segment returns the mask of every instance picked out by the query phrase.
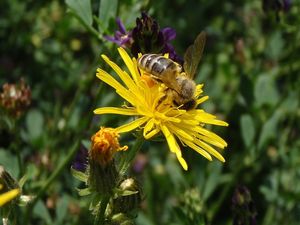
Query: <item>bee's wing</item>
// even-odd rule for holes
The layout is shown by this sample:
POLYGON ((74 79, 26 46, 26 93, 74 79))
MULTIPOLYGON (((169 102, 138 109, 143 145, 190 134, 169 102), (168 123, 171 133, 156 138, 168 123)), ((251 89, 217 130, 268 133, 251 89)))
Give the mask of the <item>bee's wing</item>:
POLYGON ((189 46, 185 53, 184 58, 184 62, 183 66, 184 70, 188 76, 192 79, 194 78, 197 68, 198 65, 201 59, 204 48, 205 43, 206 39, 206 34, 203 30, 196 38, 193 44, 189 46))

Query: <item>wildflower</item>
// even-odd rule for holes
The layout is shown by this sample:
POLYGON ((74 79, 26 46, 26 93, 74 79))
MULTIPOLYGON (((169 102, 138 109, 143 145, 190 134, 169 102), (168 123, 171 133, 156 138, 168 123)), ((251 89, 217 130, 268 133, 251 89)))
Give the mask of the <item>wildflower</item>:
POLYGON ((25 80, 21 79, 19 84, 11 84, 5 83, 3 86, 3 91, 0 95, 0 106, 1 106, 10 114, 16 117, 19 117, 31 103, 31 91, 28 85, 26 85, 25 80))
POLYGON ((170 58, 178 63, 182 63, 182 60, 176 53, 173 46, 169 42, 176 38, 176 33, 174 29, 168 27, 161 30, 158 23, 153 18, 149 16, 143 11, 141 18, 137 18, 136 23, 136 27, 133 28, 132 32, 132 36, 133 42, 131 50, 132 54, 137 57, 138 53, 169 53, 170 58))
POLYGON ((88 183, 91 189, 102 194, 109 194, 116 185, 117 181, 119 175, 116 169, 113 158, 114 154, 119 151, 127 150, 127 146, 120 147, 118 139, 119 135, 118 135, 117 131, 111 128, 107 128, 101 127, 101 129, 95 134, 91 137, 92 143, 91 148, 89 152, 89 168, 88 183))
MULTIPOLYGON (((173 106, 168 98, 163 98, 165 95, 163 84, 153 82, 150 84, 145 78, 149 79, 149 74, 139 69, 135 58, 131 59, 127 53, 123 48, 119 48, 118 50, 130 73, 130 75, 113 62, 106 56, 101 55, 105 61, 118 75, 124 84, 122 84, 116 80, 109 74, 105 71, 99 68, 97 70, 97 77, 115 89, 117 94, 126 100, 129 104, 121 108, 113 107, 107 107, 99 108, 94 110, 94 114, 116 114, 137 117, 132 121, 115 129, 119 133, 128 132, 140 127, 143 129, 143 135, 145 139, 149 139, 161 132, 165 137, 171 152, 175 154, 182 167, 186 170, 188 167, 186 161, 183 159, 181 149, 178 143, 178 139, 184 145, 193 149, 209 160, 212 160, 211 154, 224 163, 225 160, 222 155, 211 146, 212 145, 222 149, 228 145, 224 140, 212 132, 204 128, 205 124, 210 124, 222 126, 228 126, 226 122, 219 120, 214 116, 201 109, 186 110, 173 106)), ((197 85, 197 90, 194 97, 197 99, 197 106, 207 100, 209 96, 200 97, 203 85, 197 85)))
POLYGON ((127 150, 127 146, 120 147, 119 141, 118 140, 119 136, 117 132, 114 129, 101 127, 101 129, 95 134, 91 137, 92 144, 90 152, 90 158, 99 163, 99 165, 104 166, 111 162, 115 153, 115 152, 120 151, 127 150))
POLYGON ((118 26, 119 30, 116 31, 114 36, 105 36, 103 37, 107 40, 115 43, 122 47, 126 47, 130 48, 132 44, 133 40, 132 37, 131 32, 127 32, 125 27, 119 17, 118 19, 117 17, 116 22, 118 26))
POLYGON ((86 148, 82 145, 81 144, 79 151, 78 151, 72 164, 72 168, 78 171, 84 172, 86 170, 88 158, 88 152, 86 148))
POLYGON ((161 29, 159 28, 159 24, 152 18, 143 12, 141 18, 137 18, 135 27, 131 31, 127 31, 124 25, 118 17, 116 21, 118 26, 118 30, 116 31, 114 36, 105 36, 104 38, 107 40, 115 43, 121 47, 130 49, 134 56, 136 56, 140 53, 161 53, 163 54, 168 53, 170 58, 175 61, 182 65, 183 59, 178 55, 176 53, 174 47, 169 42, 176 38, 176 33, 174 29, 168 27, 161 29))

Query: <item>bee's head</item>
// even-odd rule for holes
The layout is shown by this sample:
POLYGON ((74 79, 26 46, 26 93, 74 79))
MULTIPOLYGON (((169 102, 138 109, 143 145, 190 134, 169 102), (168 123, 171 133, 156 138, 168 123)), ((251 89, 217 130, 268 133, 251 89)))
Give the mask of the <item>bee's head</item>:
POLYGON ((192 99, 194 95, 196 87, 196 85, 194 81, 190 79, 189 79, 185 76, 178 76, 176 79, 178 84, 180 88, 180 95, 184 98, 188 100, 192 99))

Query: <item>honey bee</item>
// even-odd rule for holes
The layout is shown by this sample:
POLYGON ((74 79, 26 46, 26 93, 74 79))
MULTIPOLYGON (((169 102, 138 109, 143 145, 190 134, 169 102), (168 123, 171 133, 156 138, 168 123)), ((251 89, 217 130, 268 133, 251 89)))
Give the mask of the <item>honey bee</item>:
POLYGON ((194 97, 196 89, 196 85, 193 79, 195 75, 198 65, 201 59, 205 43, 206 37, 206 32, 201 32, 196 38, 193 44, 188 47, 185 53, 183 67, 177 63, 172 60, 165 57, 159 54, 145 54, 141 56, 138 60, 138 64, 139 68, 150 74, 152 78, 161 82, 164 83, 167 88, 166 91, 166 97, 168 96, 171 98, 174 105, 183 109, 188 110, 196 108, 196 100, 194 97))

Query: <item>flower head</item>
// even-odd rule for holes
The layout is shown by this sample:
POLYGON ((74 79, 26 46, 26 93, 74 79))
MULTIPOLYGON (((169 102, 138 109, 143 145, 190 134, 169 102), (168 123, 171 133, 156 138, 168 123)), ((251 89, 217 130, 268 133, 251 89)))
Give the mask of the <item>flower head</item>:
MULTIPOLYGON (((223 139, 205 128, 205 124, 210 124, 224 126, 228 125, 226 122, 219 120, 214 116, 201 109, 185 110, 170 104, 170 99, 165 97, 165 85, 155 82, 148 82, 150 78, 149 74, 139 69, 135 58, 130 58, 123 48, 119 48, 118 50, 130 73, 130 74, 123 70, 106 56, 102 54, 102 57, 109 66, 116 72, 123 83, 122 84, 105 71, 99 68, 97 71, 97 77, 115 89, 117 93, 129 103, 122 108, 112 107, 105 107, 94 110, 94 114, 116 114, 136 117, 133 121, 115 129, 119 133, 128 132, 140 127, 143 129, 143 135, 145 139, 149 139, 159 133, 164 134, 171 152, 175 154, 180 163, 186 171, 188 167, 186 161, 183 159, 181 150, 178 141, 183 145, 191 148, 202 155, 209 160, 212 160, 211 154, 224 163, 225 160, 222 155, 211 146, 215 146, 222 149, 228 145, 223 139)), ((200 97, 203 85, 197 85, 197 89, 194 97, 197 102, 197 106, 208 99, 208 96, 200 97)))
POLYGON ((25 82, 22 78, 19 84, 9 84, 7 83, 3 85, 3 91, 0 95, 0 106, 1 106, 12 115, 16 117, 19 117, 31 103, 31 92, 30 88, 25 82))
POLYGON ((119 141, 118 140, 119 136, 116 130, 112 128, 101 127, 101 128, 97 133, 93 135, 91 139, 92 143, 91 148, 89 152, 89 160, 88 183, 91 189, 103 194, 111 192, 115 186, 117 182, 119 175, 116 168, 113 158, 114 154, 118 151, 127 150, 127 146, 120 147, 119 141))
POLYGON ((106 165, 110 162, 111 162, 116 151, 127 150, 127 146, 120 147, 119 141, 118 140, 119 136, 117 132, 112 128, 109 128, 101 127, 101 129, 95 134, 91 137, 92 144, 90 152, 90 158, 99 163, 99 165, 105 166, 106 165))
POLYGON ((118 26, 118 30, 116 31, 114 36, 104 36, 105 39, 109 41, 113 42, 122 47, 131 47, 133 41, 132 37, 131 32, 127 32, 125 27, 119 17, 118 19, 117 17, 116 22, 118 26))
POLYGON ((78 171, 80 171, 84 172, 86 170, 88 162, 88 152, 86 148, 82 145, 81 144, 79 151, 78 151, 72 164, 72 168, 78 171))
POLYGON ((180 64, 183 64, 183 60, 176 52, 174 48, 170 43, 176 36, 176 32, 173 28, 168 27, 161 29, 159 25, 153 18, 149 16, 143 11, 141 17, 136 19, 136 25, 131 31, 127 31, 124 25, 118 17, 116 21, 119 30, 115 31, 114 36, 104 36, 105 39, 115 43, 121 47, 131 49, 132 54, 137 57, 139 53, 161 53, 163 54, 168 53, 170 58, 180 64))
POLYGON ((169 57, 173 60, 179 63, 182 63, 182 59, 177 55, 173 46, 169 42, 176 38, 176 33, 174 29, 168 27, 161 29, 157 21, 148 15, 143 11, 141 17, 136 19, 136 27, 133 28, 132 33, 133 42, 131 51, 135 57, 140 53, 169 53, 169 57))

